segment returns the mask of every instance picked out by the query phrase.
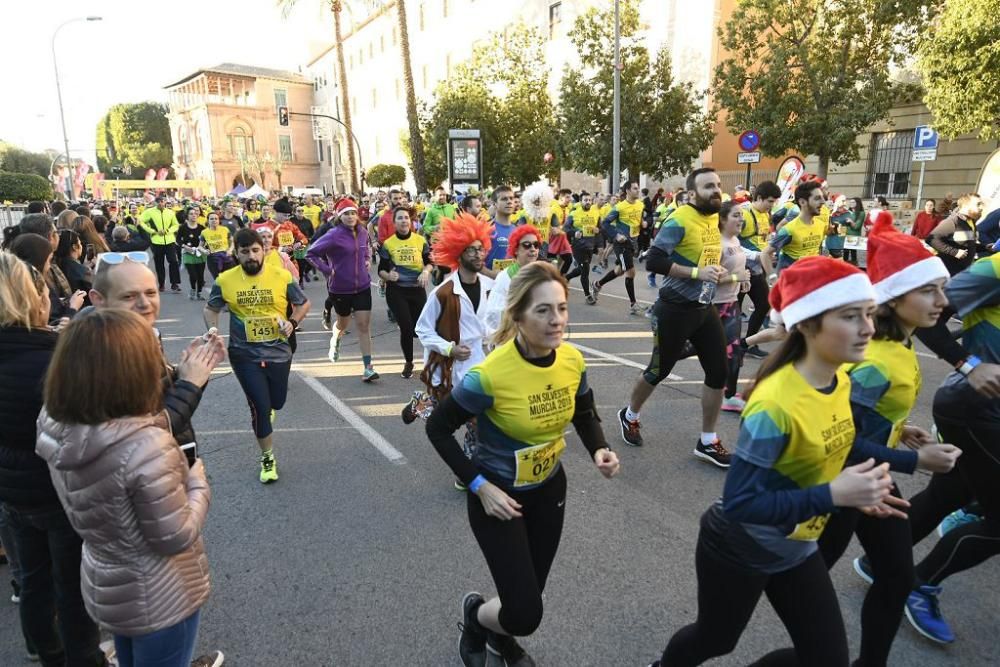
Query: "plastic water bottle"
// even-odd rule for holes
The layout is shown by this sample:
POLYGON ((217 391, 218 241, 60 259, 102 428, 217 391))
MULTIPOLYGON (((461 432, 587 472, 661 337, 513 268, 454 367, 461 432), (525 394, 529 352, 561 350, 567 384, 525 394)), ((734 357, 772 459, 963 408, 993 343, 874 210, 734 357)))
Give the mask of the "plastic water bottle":
POLYGON ((713 302, 717 287, 716 283, 709 281, 702 281, 701 291, 698 300, 702 304, 710 304, 713 302))

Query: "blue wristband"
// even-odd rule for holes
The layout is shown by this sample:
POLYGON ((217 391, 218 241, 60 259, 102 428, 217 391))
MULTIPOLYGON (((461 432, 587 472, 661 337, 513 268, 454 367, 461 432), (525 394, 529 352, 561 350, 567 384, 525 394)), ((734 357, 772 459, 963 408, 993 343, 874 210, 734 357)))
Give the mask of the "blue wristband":
POLYGON ((487 482, 486 478, 481 475, 477 475, 477 477, 468 485, 468 489, 473 493, 477 493, 479 489, 483 484, 487 482))
POLYGON ((974 355, 969 355, 957 369, 960 374, 967 377, 982 361, 974 355))

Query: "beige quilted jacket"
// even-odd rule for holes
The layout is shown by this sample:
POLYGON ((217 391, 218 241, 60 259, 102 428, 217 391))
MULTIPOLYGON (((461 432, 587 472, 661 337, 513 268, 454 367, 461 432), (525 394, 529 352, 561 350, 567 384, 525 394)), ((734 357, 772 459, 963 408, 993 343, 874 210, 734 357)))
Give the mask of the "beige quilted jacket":
POLYGON ((53 482, 70 522, 83 541, 81 587, 88 613, 100 624, 119 636, 138 636, 166 628, 187 618, 204 604, 209 594, 208 566, 201 535, 211 496, 200 459, 191 469, 171 436, 165 414, 112 420, 95 426, 56 423, 43 408, 38 419, 37 454, 47 461, 53 482))

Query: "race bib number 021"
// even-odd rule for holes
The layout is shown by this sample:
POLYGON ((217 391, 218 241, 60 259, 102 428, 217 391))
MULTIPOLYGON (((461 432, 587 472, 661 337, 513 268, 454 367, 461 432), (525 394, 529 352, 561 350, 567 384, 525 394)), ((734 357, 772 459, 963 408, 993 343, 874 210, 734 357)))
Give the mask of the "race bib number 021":
POLYGON ((260 343, 271 342, 280 338, 282 334, 280 328, 277 318, 272 316, 251 316, 246 319, 245 324, 246 337, 248 342, 255 343, 260 343))
POLYGON ((565 446, 565 440, 561 437, 556 440, 540 445, 520 449, 515 452, 516 468, 514 487, 520 487, 539 484, 547 479, 557 465, 565 446))

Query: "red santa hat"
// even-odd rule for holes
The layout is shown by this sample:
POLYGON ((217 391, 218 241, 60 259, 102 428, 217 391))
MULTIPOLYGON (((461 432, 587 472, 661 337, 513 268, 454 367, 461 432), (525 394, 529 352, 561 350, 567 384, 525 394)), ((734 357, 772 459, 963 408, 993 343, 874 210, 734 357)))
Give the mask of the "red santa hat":
POLYGON ((855 302, 875 298, 875 292, 867 275, 857 268, 845 262, 822 256, 810 256, 798 260, 788 268, 782 270, 778 281, 770 293, 769 300, 772 310, 771 318, 773 322, 784 325, 789 331, 799 323, 830 310, 855 302))
POLYGON ((884 211, 877 218, 868 237, 867 271, 875 290, 877 303, 881 304, 940 278, 949 278, 949 273, 942 260, 933 254, 917 237, 899 232, 894 226, 891 215, 884 211))
POLYGON ((339 216, 346 212, 352 211, 357 212, 358 210, 356 203, 349 197, 344 197, 336 204, 336 215, 339 216))

